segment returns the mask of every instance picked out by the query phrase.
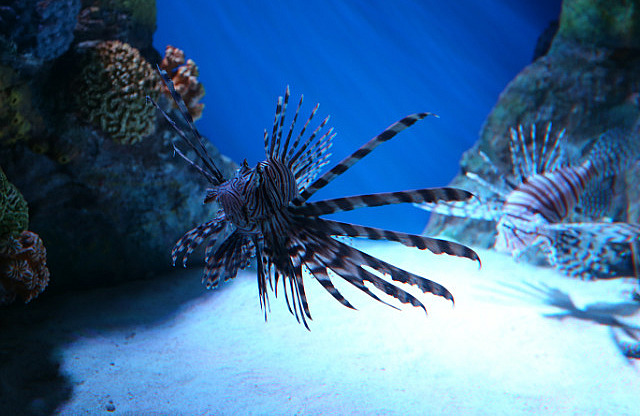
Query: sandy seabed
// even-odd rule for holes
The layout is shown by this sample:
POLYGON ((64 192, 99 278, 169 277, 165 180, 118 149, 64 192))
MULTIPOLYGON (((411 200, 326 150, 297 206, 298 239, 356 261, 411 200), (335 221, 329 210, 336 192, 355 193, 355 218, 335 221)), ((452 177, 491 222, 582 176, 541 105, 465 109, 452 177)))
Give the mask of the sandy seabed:
MULTIPOLYGON (((476 415, 561 414, 640 415, 640 361, 629 361, 619 353, 608 326, 570 317, 558 319, 544 315, 564 312, 544 303, 545 294, 533 287, 567 294, 581 309, 600 301, 623 306, 636 283, 630 279, 587 282, 563 277, 553 270, 514 262, 510 257, 490 251, 479 251, 484 267, 465 259, 438 256, 389 243, 356 244, 372 254, 445 285, 455 296, 455 304, 409 287, 427 306, 428 316, 420 309, 391 302, 402 309, 398 311, 375 301, 337 278, 333 282, 358 310, 354 311, 339 304, 317 283, 308 279, 305 285, 313 318, 308 331, 288 312, 284 298, 270 295, 271 311, 267 324, 259 307, 255 275, 250 269, 215 291, 206 291, 200 284, 200 269, 182 270, 155 280, 55 297, 33 304, 25 330, 3 322, 5 337, 0 353, 4 359, 0 381, 1 403, 10 414, 40 414, 83 415, 476 415)), ((629 324, 640 325, 640 312, 624 317, 629 324)))

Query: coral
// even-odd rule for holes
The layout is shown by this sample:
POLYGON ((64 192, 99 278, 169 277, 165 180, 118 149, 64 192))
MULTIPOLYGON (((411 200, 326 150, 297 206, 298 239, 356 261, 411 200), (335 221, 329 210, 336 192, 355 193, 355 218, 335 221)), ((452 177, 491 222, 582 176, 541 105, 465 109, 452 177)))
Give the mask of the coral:
POLYGON ((19 54, 31 55, 43 61, 55 59, 67 51, 73 39, 73 32, 80 7, 80 0, 51 0, 47 1, 35 0, 11 1, 4 5, 0 11, 0 19, 1 23, 0 36, 15 46, 19 54))
POLYGON ((0 238, 10 237, 14 237, 27 228, 28 224, 28 209, 27 204, 23 196, 13 184, 9 182, 1 168, 0 170, 0 238))
POLYGON ((30 87, 20 79, 15 71, 9 67, 4 66, 0 66, 0 145, 12 145, 20 141, 24 141, 41 130, 43 124, 41 115, 32 107, 30 87))
MULTIPOLYGON (((173 81, 176 90, 182 97, 191 116, 195 121, 201 117, 204 105, 198 101, 204 96, 205 92, 204 86, 198 81, 199 71, 194 61, 190 59, 185 62, 185 56, 183 51, 168 44, 165 50, 165 55, 159 67, 167 72, 173 81)), ((168 96, 170 96, 168 89, 164 85, 161 90, 168 96)))
POLYGON ((23 231, 19 236, 6 238, 0 242, 0 304, 8 304, 14 301, 17 296, 26 303, 44 291, 49 281, 49 271, 46 265, 46 249, 40 237, 31 231, 23 231))
POLYGON ((125 144, 136 143, 155 131, 155 109, 144 101, 147 95, 157 99, 159 92, 159 79, 157 74, 135 48, 126 43, 118 41, 105 41, 93 46, 90 50, 78 81, 77 104, 83 116, 116 141, 125 144))

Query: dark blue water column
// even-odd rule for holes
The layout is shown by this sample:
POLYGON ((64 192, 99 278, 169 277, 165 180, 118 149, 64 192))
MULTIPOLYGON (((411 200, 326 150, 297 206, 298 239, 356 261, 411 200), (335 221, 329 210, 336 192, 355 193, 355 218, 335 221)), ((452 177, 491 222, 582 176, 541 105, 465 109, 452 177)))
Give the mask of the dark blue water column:
MULTIPOLYGON (((441 118, 424 120, 381 147, 313 198, 320 198, 446 185, 458 171, 461 154, 475 142, 483 121, 506 85, 531 60, 537 37, 559 13, 561 0, 529 1, 498 0, 418 1, 350 1, 328 0, 286 1, 243 1, 233 0, 173 2, 158 0, 158 27, 153 44, 162 52, 167 43, 179 47, 198 64, 207 94, 204 100, 206 106, 198 127, 222 152, 238 162, 246 158, 251 165, 264 159, 262 132, 272 124, 276 99, 289 84, 295 101, 302 92, 305 96, 305 116, 317 102, 322 103, 318 115, 332 114, 330 123, 338 133, 334 144, 332 162, 337 162, 395 121, 410 113, 425 111, 437 113, 441 118)), ((337 216, 341 220, 419 233, 427 222, 427 213, 409 206, 359 210, 337 216)))

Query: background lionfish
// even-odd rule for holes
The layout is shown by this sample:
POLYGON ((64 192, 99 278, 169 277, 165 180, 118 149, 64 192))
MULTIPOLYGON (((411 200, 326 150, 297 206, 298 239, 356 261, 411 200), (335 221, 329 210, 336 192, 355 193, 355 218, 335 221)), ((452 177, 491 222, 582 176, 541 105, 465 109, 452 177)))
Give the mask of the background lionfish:
MULTIPOLYGON (((441 214, 492 221, 496 222, 497 235, 494 248, 510 253, 516 258, 532 247, 540 247, 550 263, 564 273, 584 278, 608 273, 607 261, 617 254, 611 246, 615 243, 630 243, 640 238, 640 226, 622 222, 564 222, 581 202, 583 213, 595 218, 601 217, 612 193, 610 188, 603 188, 603 184, 622 171, 635 161, 640 153, 639 145, 631 140, 619 140, 626 133, 618 129, 609 130, 598 137, 583 163, 572 165, 564 164, 562 151, 559 143, 564 134, 564 129, 556 135, 551 134, 551 123, 547 123, 542 142, 536 136, 536 127, 511 129, 510 151, 513 170, 511 180, 502 175, 503 185, 493 185, 472 172, 467 172, 466 176, 488 190, 492 195, 485 200, 477 199, 464 206, 456 202, 441 201, 418 204, 421 208, 441 214)), ((495 166, 482 151, 481 156, 499 173, 495 166)))
POLYGON ((207 153, 203 141, 180 97, 165 73, 161 73, 188 127, 183 130, 154 102, 188 147, 194 151, 202 164, 192 161, 174 145, 174 150, 205 177, 212 186, 207 192, 204 203, 217 202, 221 208, 215 218, 198 226, 185 234, 176 244, 172 252, 173 263, 182 255, 184 265, 194 249, 207 239, 203 282, 209 288, 216 287, 220 281, 234 278, 239 270, 249 265, 251 258, 255 256, 260 303, 266 318, 268 307, 267 284, 277 293, 278 281, 282 277, 282 284, 289 311, 308 328, 306 318, 311 319, 303 282, 303 266, 337 301, 350 308, 354 308, 331 283, 329 270, 376 300, 385 303, 366 286, 365 281, 402 302, 427 310, 417 298, 378 276, 370 270, 390 276, 393 281, 415 285, 421 290, 454 301, 451 293, 442 285, 401 269, 336 240, 332 236, 364 237, 369 239, 393 241, 433 252, 468 258, 480 262, 478 255, 466 246, 438 239, 323 219, 321 215, 388 204, 451 201, 464 202, 474 197, 470 192, 452 188, 434 188, 353 196, 312 202, 306 202, 315 192, 325 186, 381 144, 416 122, 432 114, 422 113, 410 115, 395 123, 317 179, 321 167, 328 163, 329 149, 335 135, 332 128, 322 133, 328 117, 305 139, 305 133, 319 106, 315 107, 295 138, 293 132, 302 102, 302 96, 285 138, 284 120, 289 96, 288 86, 284 97, 278 98, 272 133, 264 132, 265 160, 250 168, 245 161, 234 177, 226 181, 207 153))

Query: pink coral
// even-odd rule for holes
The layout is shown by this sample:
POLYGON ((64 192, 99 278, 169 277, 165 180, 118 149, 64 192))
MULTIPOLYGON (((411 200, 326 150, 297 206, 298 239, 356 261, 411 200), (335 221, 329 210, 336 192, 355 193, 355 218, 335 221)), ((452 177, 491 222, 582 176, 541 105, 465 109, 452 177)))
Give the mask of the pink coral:
POLYGON ((9 237, 3 240, 0 244, 0 304, 10 304, 18 297, 27 303, 44 291, 49 281, 49 271, 46 265, 46 249, 40 237, 31 231, 23 231, 17 238, 9 237))

